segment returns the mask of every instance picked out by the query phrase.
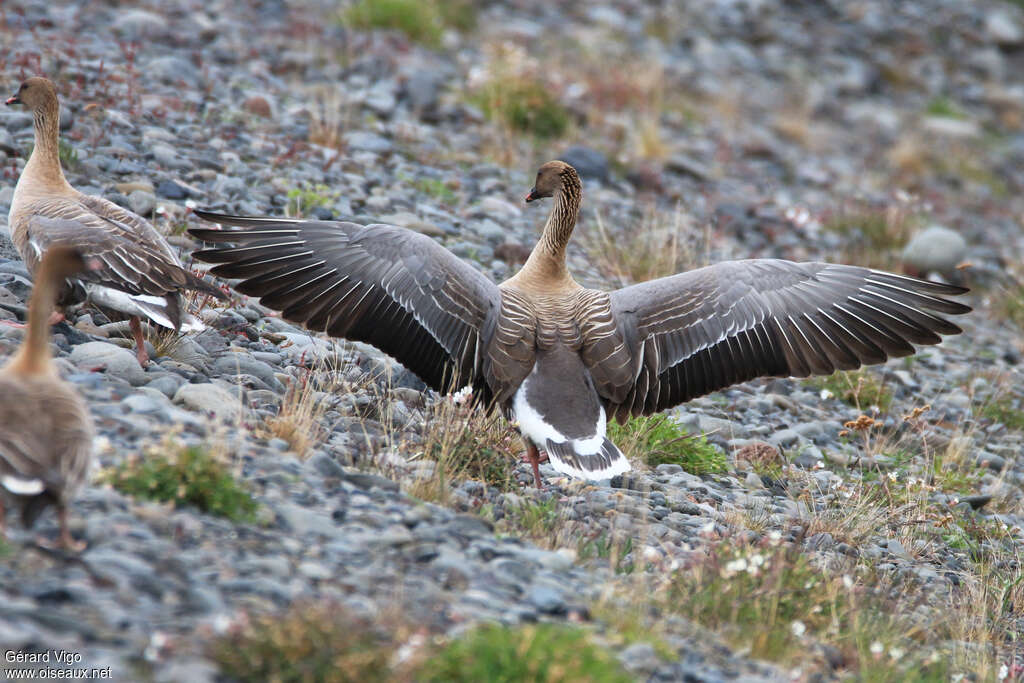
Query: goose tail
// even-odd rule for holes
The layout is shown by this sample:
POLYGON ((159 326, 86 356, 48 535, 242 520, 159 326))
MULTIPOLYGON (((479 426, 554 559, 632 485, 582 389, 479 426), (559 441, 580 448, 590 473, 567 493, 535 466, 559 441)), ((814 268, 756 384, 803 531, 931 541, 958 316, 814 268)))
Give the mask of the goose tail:
POLYGON ((544 449, 548 455, 551 466, 557 471, 574 477, 592 480, 604 480, 629 471, 632 467, 620 449, 605 436, 589 439, 568 439, 562 442, 556 442, 550 439, 546 441, 544 449))

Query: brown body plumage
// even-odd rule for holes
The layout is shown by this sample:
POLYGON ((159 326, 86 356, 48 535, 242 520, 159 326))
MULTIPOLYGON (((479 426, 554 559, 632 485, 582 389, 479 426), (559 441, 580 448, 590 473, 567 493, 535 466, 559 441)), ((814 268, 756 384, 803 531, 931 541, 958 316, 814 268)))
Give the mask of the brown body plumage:
POLYGON ((6 508, 12 503, 20 508, 24 525, 29 528, 41 512, 51 503, 57 506, 60 525, 60 542, 67 548, 77 547, 71 537, 67 522, 67 505, 85 482, 92 459, 93 426, 84 401, 68 383, 60 379, 50 353, 48 319, 58 292, 66 279, 100 266, 99 262, 85 259, 79 251, 58 245, 48 250, 36 272, 34 289, 30 300, 27 335, 16 354, 0 369, 0 536, 3 532, 6 508))
POLYGON ((30 78, 23 83, 16 94, 7 100, 8 105, 23 104, 33 113, 36 143, 16 186, 9 215, 11 237, 31 273, 35 271, 43 254, 54 244, 70 245, 101 261, 102 267, 80 277, 90 297, 98 304, 129 314, 136 339, 140 363, 147 362, 139 320, 140 315, 169 328, 201 329, 202 325, 183 309, 181 293, 192 288, 223 299, 223 293, 185 269, 164 238, 143 218, 103 198, 86 195, 74 189, 66 180, 59 161, 59 106, 55 86, 44 78, 30 78))
POLYGON ((754 377, 826 374, 913 353, 913 344, 933 344, 961 329, 935 313, 965 314, 970 308, 941 297, 963 293, 965 289, 852 266, 764 259, 727 262, 609 292, 583 288, 573 280, 565 265, 565 250, 577 220, 582 191, 575 169, 555 160, 542 166, 527 201, 552 196, 555 203, 540 239, 521 271, 498 286, 425 236, 392 226, 198 214, 227 228, 190 231, 204 241, 237 244, 196 253, 197 258, 217 264, 212 273, 242 280, 236 288, 315 330, 372 344, 398 359, 438 391, 471 383, 483 399, 501 406, 516 421, 526 441, 538 485, 538 446, 548 452, 556 469, 578 476, 599 479, 629 469, 624 457, 605 436, 605 420, 655 412, 754 377))

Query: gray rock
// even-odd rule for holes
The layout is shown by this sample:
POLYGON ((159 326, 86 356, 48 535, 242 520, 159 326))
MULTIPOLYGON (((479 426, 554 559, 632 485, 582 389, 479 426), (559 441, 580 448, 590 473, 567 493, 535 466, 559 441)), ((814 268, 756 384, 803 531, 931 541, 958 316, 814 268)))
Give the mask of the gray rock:
POLYGON ((914 562, 914 559, 898 539, 892 538, 893 539, 888 539, 886 547, 890 553, 903 560, 910 562, 914 562))
POLYGON ((655 671, 661 666, 662 661, 653 646, 646 642, 637 642, 625 648, 617 657, 626 669, 635 673, 650 673, 655 671))
POLYGON ((374 133, 356 130, 350 132, 345 135, 345 140, 347 147, 350 151, 362 151, 378 153, 385 153, 390 152, 393 148, 393 143, 388 139, 374 133))
POLYGON ((539 612, 547 614, 557 614, 564 613, 566 609, 566 602, 563 592, 556 587, 544 584, 538 584, 534 583, 527 591, 524 597, 526 602, 536 608, 539 612))
POLYGON ((998 45, 1006 47, 1013 47, 1024 43, 1024 25, 1019 12, 1012 12, 1007 8, 1001 7, 988 11, 985 17, 984 27, 987 38, 998 45))
POLYGON ((260 379, 275 391, 280 392, 286 391, 284 385, 277 379, 275 370, 267 363, 260 361, 245 353, 228 353, 216 359, 212 366, 213 373, 230 375, 241 374, 252 375, 260 379))
POLYGON ((797 444, 800 440, 800 435, 796 430, 787 428, 779 430, 771 434, 767 437, 767 441, 772 445, 779 447, 789 447, 797 444))
POLYGON ((438 105, 441 85, 443 80, 434 70, 426 69, 414 70, 405 83, 404 93, 409 102, 410 108, 421 117, 427 120, 433 120, 438 105))
POLYGON ((282 503, 273 507, 274 511, 287 530, 301 536, 310 533, 333 537, 338 534, 338 527, 331 517, 300 506, 289 503, 282 503))
POLYGON ((167 21, 163 16, 143 9, 121 9, 112 23, 112 27, 115 32, 132 39, 138 39, 163 35, 167 30, 167 21))
POLYGON ((168 373, 151 380, 146 386, 151 389, 159 391, 169 398, 173 398, 178 389, 186 381, 182 377, 168 373))
POLYGON ((102 369, 109 375, 118 377, 128 382, 133 386, 140 386, 147 383, 149 378, 142 368, 133 352, 106 342, 88 342, 74 347, 70 356, 71 362, 81 369, 102 369))
POLYGON ((241 403, 238 398, 225 388, 217 384, 209 383, 200 384, 183 384, 176 392, 173 398, 174 403, 183 405, 192 410, 210 414, 228 421, 238 420, 242 410, 241 403))
POLYGON ((607 180, 609 175, 609 166, 607 158, 602 152, 588 147, 580 146, 572 146, 564 151, 558 158, 573 166, 583 179, 591 179, 603 182, 607 180))
POLYGON ((192 62, 176 55, 167 55, 152 59, 146 64, 145 69, 165 83, 175 84, 181 82, 196 83, 201 76, 192 62))
POLYGON ((134 190, 128 197, 129 206, 133 212, 141 216, 146 217, 151 216, 156 204, 156 199, 155 194, 141 190, 134 190))
POLYGON ((391 79, 380 81, 374 85, 367 94, 364 100, 365 106, 379 115, 384 116, 390 116, 395 108, 397 101, 395 84, 391 79))
POLYGON ((914 236, 903 250, 902 258, 905 264, 921 274, 936 273, 948 275, 955 271, 955 267, 965 259, 967 252, 967 241, 957 232, 939 225, 932 225, 914 236))

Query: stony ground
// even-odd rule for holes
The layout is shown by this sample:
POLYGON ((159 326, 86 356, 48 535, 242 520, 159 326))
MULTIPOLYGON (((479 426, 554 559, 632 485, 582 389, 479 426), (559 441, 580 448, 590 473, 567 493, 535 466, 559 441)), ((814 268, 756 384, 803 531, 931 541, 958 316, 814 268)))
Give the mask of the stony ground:
MULTIPOLYGON (((394 223, 429 234, 497 280, 508 276, 536 238, 547 208, 520 203, 539 162, 561 156, 585 175, 585 206, 569 261, 581 283, 608 287, 718 259, 757 256, 854 261, 965 282, 976 311, 961 321, 966 333, 865 375, 893 399, 833 382, 758 381, 689 403, 672 416, 726 455, 727 472, 698 476, 666 463, 596 487, 567 481, 543 466, 548 488, 504 491, 472 480, 429 484, 446 467, 421 456, 442 429, 460 429, 462 419, 428 420, 441 402, 413 376, 372 348, 315 338, 243 298, 222 309, 202 301, 207 331, 186 337, 152 336, 154 361, 143 370, 127 347, 124 326, 85 306, 54 332, 61 370, 86 396, 98 427, 101 469, 191 444, 222 454, 261 506, 246 523, 142 500, 97 481, 74 504, 75 532, 89 547, 78 559, 46 552, 18 529, 0 560, 0 650, 64 649, 82 654, 82 666, 110 667, 115 680, 204 681, 219 677, 209 643, 250 614, 277 613, 293 604, 330 601, 373 620, 396 611, 438 643, 485 619, 514 624, 546 620, 586 625, 635 678, 651 680, 908 680, 941 658, 949 665, 938 678, 1013 679, 1023 671, 1024 592, 1019 561, 1024 509, 1021 256, 1024 252, 1024 11, 1014 2, 814 2, 610 3, 494 2, 483 5, 470 28, 456 20, 415 42, 401 32, 356 29, 341 22, 336 2, 143 2, 140 6, 24 1, 0 6, 0 91, 37 72, 59 83, 69 180, 151 218, 188 257, 192 207, 394 223), (708 617, 714 595, 756 605, 773 591, 730 594, 738 576, 753 581, 764 557, 841 578, 852 614, 886 615, 885 628, 863 623, 815 627, 822 603, 757 621, 708 617), (531 133, 500 117, 502 102, 535 99, 537 87, 554 101, 531 133), (309 386, 309 447, 273 429, 273 417, 294 411, 309 386), (888 608, 853 610, 853 597, 881 591, 888 608), (760 628, 781 632, 776 650, 756 640, 760 628), (724 583, 703 580, 712 564, 724 583)), ((11 108, 0 113, 0 208, 4 214, 31 143, 31 116, 11 108)), ((0 318, 23 319, 30 281, 7 242, 0 246, 0 318)), ((0 324, 0 357, 15 349, 22 331, 0 324)), ((55 521, 47 516, 37 532, 53 534, 55 521)))

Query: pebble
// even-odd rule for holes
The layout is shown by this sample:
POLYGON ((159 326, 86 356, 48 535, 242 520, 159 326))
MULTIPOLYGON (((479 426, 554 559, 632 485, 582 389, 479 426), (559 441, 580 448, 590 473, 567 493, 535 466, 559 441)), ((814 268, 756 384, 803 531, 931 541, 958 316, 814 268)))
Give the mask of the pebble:
POLYGON ((235 421, 241 416, 242 408, 239 398, 220 385, 211 383, 201 383, 197 384, 182 384, 175 393, 173 399, 174 403, 183 405, 192 410, 219 417, 227 421, 235 421))
POLYGON ((72 350, 70 356, 71 362, 81 369, 92 371, 102 371, 109 375, 125 380, 133 386, 140 386, 147 383, 149 379, 133 352, 106 342, 88 342, 75 346, 72 350))

